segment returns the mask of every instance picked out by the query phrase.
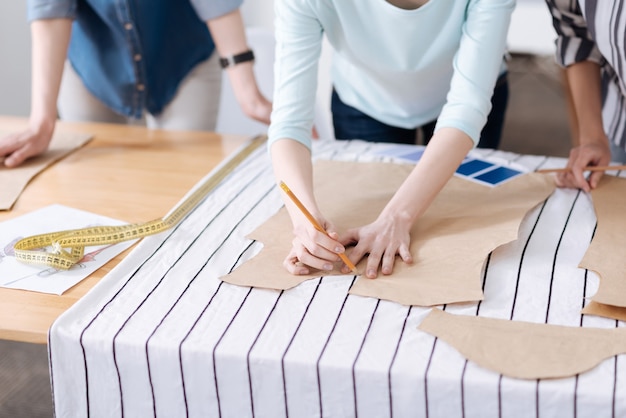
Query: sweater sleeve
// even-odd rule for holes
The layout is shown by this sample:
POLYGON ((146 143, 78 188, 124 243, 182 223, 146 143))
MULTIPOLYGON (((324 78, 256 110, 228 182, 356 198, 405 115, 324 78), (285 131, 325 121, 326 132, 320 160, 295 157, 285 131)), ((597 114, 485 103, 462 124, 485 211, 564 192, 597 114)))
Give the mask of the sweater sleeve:
POLYGON ((556 45, 556 61, 560 66, 565 67, 578 62, 587 61, 592 61, 602 65, 604 60, 589 32, 587 24, 578 3, 567 0, 546 0, 547 4, 553 19, 553 24, 557 34, 556 45))
POLYGON ((496 81, 500 72, 505 51, 506 41, 510 21, 510 17, 515 5, 515 0, 473 0, 469 2, 466 20, 463 26, 459 48, 454 58, 454 71, 446 102, 438 119, 436 130, 445 127, 451 127, 456 128, 464 132, 477 144, 480 138, 480 133, 486 121, 491 108, 491 98, 496 81))
POLYGON ((305 2, 293 0, 276 0, 275 7, 276 49, 274 71, 275 81, 273 99, 273 107, 268 135, 269 139, 268 146, 278 139, 290 139, 295 140, 311 148, 311 132, 314 116, 314 108, 317 86, 317 71, 321 48, 323 31, 318 19, 305 2))

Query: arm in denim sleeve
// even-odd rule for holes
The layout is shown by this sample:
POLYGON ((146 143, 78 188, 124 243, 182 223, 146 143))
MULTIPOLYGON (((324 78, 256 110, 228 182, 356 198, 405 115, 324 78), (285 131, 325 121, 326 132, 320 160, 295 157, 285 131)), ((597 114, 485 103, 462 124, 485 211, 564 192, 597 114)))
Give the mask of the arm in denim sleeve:
POLYGON ((602 64, 604 60, 589 33, 587 24, 578 3, 567 0, 546 0, 548 7, 553 18, 553 25, 558 36, 556 42, 556 59, 558 64, 565 67, 578 62, 586 61, 590 61, 602 64))
POLYGON ((9 135, 0 139, 0 155, 5 156, 4 165, 8 167, 14 167, 19 165, 28 158, 44 152, 48 148, 54 129, 58 113, 56 105, 63 68, 71 33, 72 21, 67 18, 51 18, 49 19, 37 19, 30 24, 32 37, 31 109, 28 127, 23 130, 9 135))
POLYGON ((41 19, 64 18, 74 19, 76 16, 76 10, 77 0, 27 0, 27 18, 29 22, 41 19))
POLYGON ((243 2, 243 0, 191 0, 191 3, 199 17, 204 21, 216 18, 222 16, 239 8, 243 2))

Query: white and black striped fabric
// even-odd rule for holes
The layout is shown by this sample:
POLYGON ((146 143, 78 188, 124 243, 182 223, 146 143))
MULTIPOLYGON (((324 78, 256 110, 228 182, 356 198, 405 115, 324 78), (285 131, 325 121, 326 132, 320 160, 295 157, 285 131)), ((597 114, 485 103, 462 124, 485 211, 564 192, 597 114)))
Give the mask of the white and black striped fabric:
MULTIPOLYGON (((266 150, 261 149, 246 160, 182 222, 171 230, 144 239, 128 257, 52 325, 49 335, 50 367, 56 417, 441 417, 626 417, 626 356, 611 357, 589 372, 567 379, 530 381, 507 378, 469 362, 444 342, 416 329, 429 309, 347 294, 355 276, 320 277, 285 291, 238 287, 217 279, 260 251, 260 244, 244 238, 283 205, 274 180, 266 150)), ((575 326, 611 328, 625 326, 622 322, 579 314, 585 300, 597 290, 598 280, 594 273, 576 268, 594 234, 596 222, 590 196, 575 190, 559 190, 528 214, 520 227, 520 239, 495 250, 486 260, 483 276, 484 301, 441 307, 450 313, 575 326)), ((380 145, 355 141, 315 141, 314 154, 317 158, 365 161, 382 160, 374 154, 380 145)), ((513 161, 531 170, 566 165, 563 159, 519 155, 496 151, 475 150, 484 158, 513 161)))
POLYGON ((553 17, 554 26, 558 36, 556 44, 557 48, 557 62, 563 66, 589 60, 599 63, 602 67, 602 83, 603 117, 604 126, 609 139, 622 149, 626 148, 626 3, 621 0, 545 0, 553 17))

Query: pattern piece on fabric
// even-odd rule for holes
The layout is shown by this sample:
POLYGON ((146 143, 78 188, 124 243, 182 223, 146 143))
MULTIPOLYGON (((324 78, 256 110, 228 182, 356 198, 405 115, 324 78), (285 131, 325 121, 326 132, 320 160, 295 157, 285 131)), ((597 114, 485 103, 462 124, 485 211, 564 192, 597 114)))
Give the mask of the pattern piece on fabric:
POLYGON ((612 319, 616 319, 622 321, 626 321, 626 308, 598 303, 592 300, 586 305, 582 311, 583 314, 594 315, 612 319))
MULTIPOLYGON (((37 174, 56 161, 82 146, 91 139, 91 135, 79 134, 72 134, 57 132, 53 136, 48 150, 43 154, 28 160, 18 167, 9 169, 0 164, 0 183, 2 186, 0 189, 0 210, 10 210, 13 205, 26 186, 37 174)), ((0 132, 0 137, 7 133, 0 132)))
POLYGON ((601 181, 591 193, 597 218, 597 230, 585 255, 580 263, 580 267, 595 271, 600 277, 600 284, 597 293, 592 297, 593 301, 606 305, 621 307, 626 307, 626 263, 623 252, 626 247, 626 220, 624 216, 626 212, 626 179, 606 175, 602 177, 601 181))
MULTIPOLYGON (((382 276, 374 280, 360 277, 350 291, 351 294, 390 300, 406 305, 431 306, 440 304, 481 300, 483 296, 481 287, 480 274, 487 255, 496 248, 517 238, 520 223, 527 212, 549 196, 556 189, 552 177, 530 172, 495 188, 488 187, 454 177, 447 184, 429 208, 411 230, 412 243, 410 249, 415 261, 413 265, 407 265, 398 259, 392 275, 382 276)), ((338 227, 351 228, 373 222, 414 166, 397 164, 318 161, 315 165, 315 189, 321 211, 338 227)), ((287 289, 320 275, 319 271, 303 276, 294 276, 285 270, 281 263, 291 247, 291 223, 285 208, 249 236, 264 243, 261 253, 221 279, 232 284, 275 289, 287 289)), ((362 272, 367 262, 364 258, 356 268, 362 272)), ((339 274, 337 267, 334 274, 339 274)))
POLYGON ((607 329, 572 327, 451 314, 434 308, 417 328, 441 339, 455 348, 466 358, 486 368, 513 378, 532 379, 561 378, 575 375, 592 369, 602 361, 618 354, 626 353, 626 329, 622 328, 607 329))
MULTIPOLYGON (((261 244, 244 238, 283 206, 266 150, 258 150, 174 229, 143 239, 124 260, 54 323, 49 333, 50 371, 56 417, 284 417, 315 418, 332 416, 461 418, 502 416, 507 418, 548 417, 626 417, 626 358, 622 355, 605 360, 591 371, 571 378, 532 381, 505 377, 464 359, 449 345, 416 328, 431 309, 346 294, 355 278, 342 276, 326 276, 284 291, 232 286, 218 279, 261 250, 261 244)), ((626 323, 580 313, 580 308, 597 289, 597 282, 578 266, 591 240, 596 222, 590 197, 576 189, 559 189, 523 219, 518 239, 495 250, 485 262, 482 284, 486 298, 479 303, 445 305, 442 310, 455 314, 594 328, 624 328, 626 323)), ((314 158, 337 159, 366 162, 385 161, 377 152, 385 145, 353 141, 322 141, 314 141, 314 158)), ((509 161, 531 170, 566 166, 566 159, 478 149, 471 153, 495 161, 509 161)))

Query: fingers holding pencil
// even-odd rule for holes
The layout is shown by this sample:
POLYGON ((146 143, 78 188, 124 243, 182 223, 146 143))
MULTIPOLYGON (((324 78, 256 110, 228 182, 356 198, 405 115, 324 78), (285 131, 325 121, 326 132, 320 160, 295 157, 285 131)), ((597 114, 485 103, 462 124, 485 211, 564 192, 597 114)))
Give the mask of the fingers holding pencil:
MULTIPOLYGON (((613 171, 617 171, 626 170, 626 165, 610 165, 608 166, 587 166, 582 168, 582 171, 598 172, 613 171)), ((566 167, 564 168, 558 168, 542 169, 536 171, 539 173, 562 173, 574 170, 570 167, 566 167)))
POLYGON ((596 187, 604 171, 620 169, 618 166, 608 166, 611 159, 611 153, 607 141, 602 141, 595 143, 590 143, 576 147, 572 149, 566 167, 562 169, 537 170, 540 172, 552 172, 556 173, 556 182, 559 187, 578 188, 587 192, 596 187))
MULTIPOLYGON (((292 243, 292 250, 285 260, 284 265, 288 270, 294 274, 309 274, 307 266, 322 270, 329 271, 334 268, 333 261, 339 259, 355 274, 359 274, 356 268, 345 253, 345 248, 338 242, 339 236, 331 230, 327 231, 308 210, 295 195, 284 182, 280 181, 280 187, 282 189, 308 221, 309 225, 313 227, 314 231, 310 232, 306 232, 304 226, 296 226, 294 231, 296 236, 292 243)), ((343 268, 341 272, 346 272, 343 268)))
POLYGON ((569 166, 564 168, 541 169, 536 171, 539 173, 552 173, 556 174, 556 182, 559 187, 574 188, 579 188, 587 192, 596 187, 600 179, 605 171, 626 169, 626 166, 587 166, 583 167, 569 166), (584 172, 588 172, 590 173, 586 179, 584 172))

